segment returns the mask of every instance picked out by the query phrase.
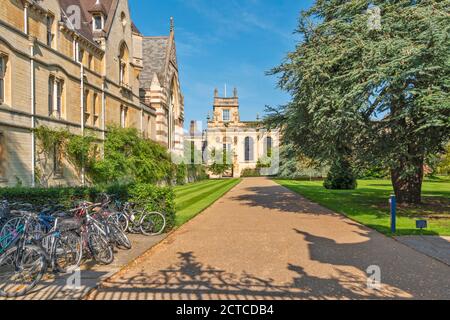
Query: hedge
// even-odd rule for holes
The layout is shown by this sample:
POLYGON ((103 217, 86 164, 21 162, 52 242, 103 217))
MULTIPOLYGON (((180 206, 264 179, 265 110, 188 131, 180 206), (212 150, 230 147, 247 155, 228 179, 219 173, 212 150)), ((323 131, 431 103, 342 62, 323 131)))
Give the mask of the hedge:
POLYGON ((115 196, 121 200, 135 202, 141 207, 145 207, 147 210, 165 213, 167 222, 166 230, 170 229, 174 226, 175 216, 175 195, 171 187, 161 187, 150 184, 141 184, 114 185, 103 187, 98 186, 92 187, 68 187, 34 188, 18 187, 8 188, 0 188, 0 200, 3 199, 13 202, 20 202, 29 203, 36 206, 44 206, 50 204, 62 204, 67 208, 72 208, 75 201, 85 200, 95 202, 103 192, 115 196))
POLYGON ((253 168, 246 168, 241 171, 241 177, 259 177, 261 176, 259 168, 251 169, 253 168))

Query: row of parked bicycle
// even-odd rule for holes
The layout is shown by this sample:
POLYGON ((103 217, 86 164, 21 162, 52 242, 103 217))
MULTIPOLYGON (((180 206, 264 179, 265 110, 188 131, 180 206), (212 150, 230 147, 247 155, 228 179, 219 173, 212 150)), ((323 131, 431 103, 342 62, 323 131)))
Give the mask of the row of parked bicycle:
POLYGON ((85 201, 77 203, 72 210, 65 210, 63 206, 54 204, 43 207, 38 207, 24 203, 10 203, 5 200, 0 202, 0 296, 7 297, 16 297, 25 295, 35 288, 47 271, 55 273, 65 273, 72 272, 80 266, 83 260, 92 259, 101 264, 110 264, 114 259, 114 247, 130 250, 132 246, 126 232, 145 234, 149 236, 161 234, 165 230, 166 222, 164 214, 157 212, 148 212, 129 202, 112 201, 110 196, 103 194, 97 204, 85 201))

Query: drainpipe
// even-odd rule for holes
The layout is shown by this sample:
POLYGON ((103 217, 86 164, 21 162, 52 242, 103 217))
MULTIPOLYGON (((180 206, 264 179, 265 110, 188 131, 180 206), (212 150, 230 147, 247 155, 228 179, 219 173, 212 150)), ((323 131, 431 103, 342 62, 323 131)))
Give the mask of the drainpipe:
POLYGON ((28 29, 29 31, 28 24, 28 7, 29 7, 28 3, 25 3, 24 6, 24 33, 27 34, 28 34, 28 29))
POLYGON ((102 138, 104 142, 106 138, 105 130, 106 132, 106 103, 105 86, 105 82, 103 79, 102 86, 102 138))
POLYGON ((145 107, 141 106, 140 117, 140 128, 142 137, 144 137, 143 122, 144 113, 143 108, 145 107))
MULTIPOLYGON (((80 97, 81 101, 81 134, 84 138, 84 131, 85 127, 84 122, 85 122, 84 115, 84 67, 82 61, 80 61, 80 77, 81 81, 80 85, 81 91, 80 97)), ((84 187, 85 185, 85 175, 84 158, 83 161, 81 171, 81 182, 84 187)), ((77 49, 77 51, 77 57, 79 54, 77 49)))
POLYGON ((31 185, 34 189, 35 185, 35 160, 36 162, 35 153, 35 123, 35 81, 34 76, 35 78, 34 61, 34 49, 35 39, 31 38, 30 41, 30 86, 31 90, 30 94, 31 100, 31 106, 30 110, 31 116, 31 185))

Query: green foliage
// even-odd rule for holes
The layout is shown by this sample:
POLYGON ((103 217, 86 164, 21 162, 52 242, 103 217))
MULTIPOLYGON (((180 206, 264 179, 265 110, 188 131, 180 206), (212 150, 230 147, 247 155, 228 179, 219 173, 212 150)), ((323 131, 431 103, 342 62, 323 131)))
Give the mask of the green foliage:
POLYGON ((328 166, 320 165, 319 163, 315 162, 310 159, 305 157, 298 154, 297 151, 292 143, 283 144, 280 148, 280 166, 278 176, 289 179, 297 179, 306 178, 310 179, 315 178, 321 178, 326 176, 329 170, 328 166))
POLYGON ((75 202, 82 200, 86 200, 94 202, 97 201, 101 193, 107 193, 123 201, 131 201, 136 202, 139 206, 151 211, 158 211, 166 215, 168 230, 174 226, 175 213, 174 194, 172 188, 166 187, 160 187, 149 184, 129 184, 127 185, 115 185, 88 187, 63 187, 41 188, 25 188, 21 187, 7 188, 0 188, 0 199, 6 199, 11 202, 20 202, 29 203, 38 206, 44 206, 50 203, 58 204, 62 204, 68 209, 73 207, 75 202))
POLYGON ((168 187, 158 187, 154 185, 141 183, 142 184, 137 184, 131 185, 129 189, 130 201, 137 203, 139 206, 144 208, 148 211, 155 211, 160 212, 165 214, 167 224, 166 229, 172 229, 175 225, 175 195, 172 188, 168 187))
POLYGON ((259 168, 254 169, 250 168, 246 168, 241 171, 241 177, 259 177, 261 176, 259 168))
POLYGON ((450 143, 448 143, 446 149, 445 153, 440 157, 440 160, 437 166, 437 173, 439 174, 446 175, 450 175, 450 143))
POLYGON ((229 170, 232 168, 231 161, 231 156, 228 152, 223 152, 223 150, 216 150, 215 148, 211 150, 210 154, 211 154, 210 158, 214 159, 213 163, 207 168, 215 175, 220 176, 224 174, 229 170))
POLYGON ((96 139, 90 135, 83 136, 75 135, 69 135, 67 140, 65 149, 68 160, 73 164, 76 169, 80 172, 84 165, 86 171, 89 176, 96 160, 95 149, 97 147, 94 143, 96 139))
POLYGON ((258 169, 263 168, 270 168, 272 164, 272 160, 271 156, 265 156, 258 159, 257 163, 257 167, 258 169))
POLYGON ((198 164, 192 164, 187 166, 187 178, 189 182, 195 182, 209 179, 209 176, 204 165, 198 164))
POLYGON ((351 190, 356 189, 357 185, 356 176, 353 174, 352 169, 350 164, 347 160, 337 159, 331 166, 330 170, 327 177, 324 182, 324 186, 326 189, 339 190, 351 190))
POLYGON ((369 168, 362 171, 362 172, 359 176, 360 179, 385 179, 389 177, 389 170, 380 166, 373 166, 369 168))
POLYGON ((183 161, 182 163, 177 165, 176 168, 176 184, 179 185, 183 185, 186 183, 187 177, 187 167, 183 161))
POLYGON ((450 77, 450 49, 448 2, 435 0, 425 1, 322 1, 317 0, 309 10, 302 13, 298 29, 302 39, 293 52, 289 53, 285 62, 270 73, 280 75, 279 86, 292 95, 292 101, 287 105, 277 109, 269 109, 271 115, 267 120, 268 125, 280 127, 284 143, 292 142, 301 153, 324 164, 337 157, 352 157, 352 164, 357 170, 371 165, 387 167, 396 174, 392 174, 396 193, 415 193, 421 186, 421 168, 428 155, 439 153, 450 134, 450 101, 449 97, 450 77), (368 27, 369 15, 367 11, 369 3, 381 7, 381 30, 368 27))
POLYGON ((176 167, 171 161, 170 156, 164 147, 152 141, 141 138, 137 130, 133 128, 121 128, 116 126, 112 126, 108 128, 106 140, 104 144, 104 158, 95 162, 93 166, 92 175, 92 180, 96 183, 128 183, 134 181, 138 183, 152 183, 165 182, 171 184, 175 174, 176 167))

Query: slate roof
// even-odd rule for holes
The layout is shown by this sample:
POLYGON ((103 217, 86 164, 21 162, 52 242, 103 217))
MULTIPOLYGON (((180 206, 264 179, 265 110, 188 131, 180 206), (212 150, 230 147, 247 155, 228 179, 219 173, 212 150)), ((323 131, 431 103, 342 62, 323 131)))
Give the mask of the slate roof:
POLYGON ((141 84, 141 88, 150 88, 153 78, 155 72, 161 85, 165 84, 164 83, 164 71, 166 59, 168 52, 170 37, 166 36, 159 37, 143 37, 143 63, 144 67, 140 77, 141 84))
MULTIPOLYGON (((94 38, 92 22, 92 10, 100 9, 104 11, 106 15, 105 30, 107 35, 112 24, 112 20, 119 0, 101 0, 101 6, 96 5, 96 0, 59 0, 60 5, 63 12, 63 16, 64 18, 64 13, 68 14, 68 8, 73 5, 75 5, 81 8, 81 29, 75 30, 92 42, 94 38)), ((67 18, 65 19, 63 18, 67 24, 67 18)))

